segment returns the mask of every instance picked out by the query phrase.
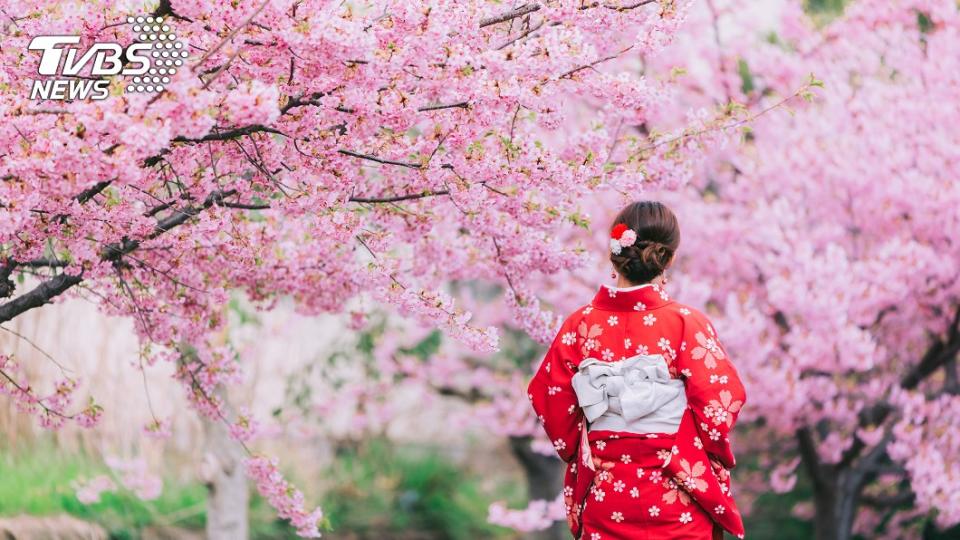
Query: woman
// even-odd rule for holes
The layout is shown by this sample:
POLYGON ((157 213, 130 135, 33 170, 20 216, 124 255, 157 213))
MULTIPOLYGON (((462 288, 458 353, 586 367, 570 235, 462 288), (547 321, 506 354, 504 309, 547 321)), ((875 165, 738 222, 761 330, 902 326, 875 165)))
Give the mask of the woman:
POLYGON ((671 210, 659 202, 643 201, 630 204, 616 217, 611 232, 610 259, 618 277, 617 287, 602 286, 590 304, 576 311, 565 321, 528 389, 530 400, 559 456, 568 463, 564 491, 568 522, 575 538, 587 540, 645 539, 699 540, 723 537, 723 529, 741 538, 744 532, 741 518, 730 492, 730 470, 736 464, 727 437, 745 400, 744 389, 709 320, 699 311, 671 300, 664 289, 666 269, 671 265, 680 240, 679 224, 671 210))

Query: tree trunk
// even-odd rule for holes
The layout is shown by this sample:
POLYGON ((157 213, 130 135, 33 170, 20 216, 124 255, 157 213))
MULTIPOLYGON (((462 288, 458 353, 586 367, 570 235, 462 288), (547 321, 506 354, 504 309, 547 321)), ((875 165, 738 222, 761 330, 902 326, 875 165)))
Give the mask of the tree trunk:
POLYGON ((208 490, 206 535, 208 540, 246 540, 248 536, 248 516, 249 492, 242 461, 244 456, 239 444, 230 438, 225 426, 220 422, 205 420, 204 425, 207 438, 207 453, 204 460, 204 474, 208 490))
MULTIPOLYGON (((802 428, 797 431, 798 446, 804 467, 811 479, 814 493, 814 527, 816 540, 850 540, 853 535, 853 524, 866 478, 865 473, 852 465, 850 459, 844 459, 838 464, 822 463, 818 454, 810 428, 802 428)), ((872 451, 863 461, 871 463, 883 455, 882 446, 872 451)))
MULTIPOLYGON (((563 488, 564 463, 555 457, 543 455, 533 451, 530 446, 531 437, 510 437, 509 441, 513 453, 523 468, 526 476, 529 496, 530 500, 541 499, 549 501, 555 500, 560 494, 563 488)), ((525 537, 529 540, 570 540, 570 534, 565 521, 557 521, 548 529, 531 533, 525 537)))
POLYGON ((824 477, 821 482, 815 483, 814 496, 815 518, 814 516, 815 536, 816 540, 850 540, 853 535, 852 531, 859 498, 860 484, 856 474, 849 470, 835 471, 833 475, 824 477))

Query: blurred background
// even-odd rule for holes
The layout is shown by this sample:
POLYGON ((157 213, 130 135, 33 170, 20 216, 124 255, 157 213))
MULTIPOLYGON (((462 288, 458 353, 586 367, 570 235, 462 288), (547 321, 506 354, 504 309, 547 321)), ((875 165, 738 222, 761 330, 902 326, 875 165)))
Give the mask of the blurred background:
MULTIPOLYGON (((843 0, 806 0, 802 2, 697 2, 679 42, 636 70, 691 81, 656 122, 667 128, 723 95, 764 116, 775 89, 782 96, 813 72, 824 104, 772 112, 747 133, 745 150, 716 150, 685 170, 692 187, 644 195, 663 198, 678 211, 685 239, 672 281, 672 296, 711 312, 754 397, 738 430, 739 462, 734 483, 750 539, 849 538, 822 530, 836 524, 817 514, 843 486, 817 477, 816 469, 841 478, 848 449, 886 445, 873 430, 883 422, 837 411, 858 409, 873 394, 850 392, 811 429, 795 423, 803 402, 862 386, 938 343, 953 354, 924 389, 931 396, 956 396, 956 347, 949 325, 955 304, 955 250, 931 254, 920 247, 938 246, 929 228, 947 237, 957 228, 954 160, 918 148, 909 167, 943 167, 944 175, 928 184, 910 177, 880 198, 860 182, 883 165, 874 158, 922 131, 957 145, 956 132, 944 136, 934 124, 904 127, 902 140, 890 128, 906 115, 863 124, 842 135, 827 120, 859 109, 866 117, 904 103, 905 96, 878 91, 853 74, 871 52, 883 62, 913 64, 919 71, 897 75, 915 81, 952 64, 921 70, 908 54, 935 42, 936 15, 917 7, 890 8, 892 18, 908 11, 914 29, 874 38, 863 10, 887 9, 882 1, 857 10, 843 0), (846 301, 833 288, 873 295, 886 267, 903 263, 905 270, 890 279, 931 274, 951 285, 912 285, 926 317, 864 301, 843 321, 824 320, 809 304, 846 301), (880 367, 837 369, 804 365, 791 375, 771 357, 791 347, 815 354, 820 341, 843 347, 863 342, 867 334, 872 348, 894 350, 879 334, 905 345, 898 353, 857 350, 855 355, 886 355, 880 367), (893 203, 914 198, 942 201, 912 233, 914 243, 893 249, 886 243, 904 223, 884 213, 893 203), (793 257, 811 264, 793 280, 785 271, 762 280, 762 291, 729 285, 750 272, 750 263, 793 264, 793 257), (823 238, 841 231, 852 239, 836 241, 847 257, 794 240, 789 227, 823 238), (838 454, 809 470, 801 466, 802 443, 810 435, 821 444, 821 455, 838 454), (833 287, 821 295, 777 303, 785 293, 819 286, 801 277, 815 276, 833 287), (742 259, 713 253, 717 246, 742 241, 753 250, 742 259), (829 223, 815 210, 834 211, 846 192, 850 218, 829 223), (757 410, 780 403, 791 421, 779 426, 757 410), (819 195, 801 192, 800 186, 836 196, 818 208, 819 195), (783 137, 766 144, 763 135, 780 131, 810 136, 783 137), (806 171, 790 182, 777 174, 790 169, 806 171), (846 415, 863 426, 834 427, 846 415), (756 309, 764 323, 742 311, 743 305, 756 309), (785 330, 787 319, 807 331, 785 330), (822 47, 809 46, 810 35, 821 38, 822 47), (908 262, 886 255, 908 253, 908 262), (728 289, 731 299, 712 292, 728 289)), ((363 318, 299 315, 292 303, 257 312, 238 294, 228 306, 229 330, 220 337, 237 355, 246 377, 224 397, 261 435, 246 444, 277 458, 288 478, 325 511, 330 539, 560 539, 569 537, 557 504, 562 468, 528 408, 524 388, 545 349, 505 321, 499 354, 474 358, 435 330, 423 329, 386 310, 363 318)), ((169 363, 146 364, 130 319, 106 316, 80 297, 19 316, 0 335, 0 348, 20 358, 31 384, 50 387, 63 369, 79 378, 83 395, 95 396, 105 412, 97 428, 45 431, 0 395, 0 533, 17 538, 228 538, 247 527, 252 539, 296 537, 246 482, 240 463, 245 456, 221 424, 203 420, 190 409, 169 363)), ((881 465, 857 489, 851 534, 857 538, 959 538, 956 458, 929 452, 915 462, 903 457, 912 450, 895 447, 881 465), (947 486, 927 493, 909 485, 934 475, 947 486)), ((591 271, 562 282, 551 303, 564 308, 586 303, 608 271, 598 256, 591 271)), ((481 320, 498 320, 501 289, 462 281, 449 286, 456 297, 466 298, 481 320)), ((606 220, 623 199, 602 197, 592 203, 596 253, 602 254, 606 220)), ((957 429, 955 407, 923 442, 957 429)), ((898 424, 902 440, 924 428, 898 424)), ((957 11, 955 2, 943 1, 938 9, 957 11)), ((911 301, 910 293, 888 302, 911 301)))

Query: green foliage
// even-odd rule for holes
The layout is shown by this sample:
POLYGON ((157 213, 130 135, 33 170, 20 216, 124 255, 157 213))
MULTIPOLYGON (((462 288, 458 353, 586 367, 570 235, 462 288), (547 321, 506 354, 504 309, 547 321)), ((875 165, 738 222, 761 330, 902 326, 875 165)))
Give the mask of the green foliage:
MULTIPOLYGON (((123 489, 102 495, 100 502, 90 505, 82 504, 76 497, 76 484, 101 474, 110 474, 109 469, 98 460, 82 453, 72 454, 58 449, 51 443, 40 443, 34 447, 10 449, 0 447, 0 516, 48 516, 69 514, 83 520, 99 524, 108 532, 113 540, 134 540, 140 538, 145 528, 164 528, 202 530, 206 524, 206 488, 198 482, 185 483, 166 478, 160 498, 152 501, 143 501, 123 489)), ((250 535, 253 540, 293 540, 298 538, 290 524, 276 518, 276 512, 261 498, 255 494, 251 497, 250 518, 250 535)))
POLYGON ((803 4, 805 12, 809 15, 814 24, 820 27, 824 26, 842 15, 845 7, 848 3, 848 0, 804 0, 803 4))
POLYGON ((812 16, 827 16, 835 18, 842 14, 848 0, 804 0, 804 10, 812 16))
POLYGON ((751 514, 745 517, 745 527, 750 538, 761 540, 765 539, 776 540, 808 540, 814 537, 813 522, 802 520, 792 515, 791 511, 797 503, 806 502, 812 503, 812 491, 808 485, 801 480, 793 491, 785 494, 778 494, 771 491, 760 495, 754 503, 751 514))
POLYGON ((412 347, 408 348, 401 348, 400 352, 406 354, 415 356, 421 360, 425 361, 438 352, 442 342, 443 336, 441 332, 434 330, 423 339, 412 347))
POLYGON ((358 538, 399 538, 401 532, 411 537, 452 539, 499 538, 508 533, 485 522, 489 501, 503 497, 504 487, 496 489, 499 493, 484 493, 477 479, 451 463, 434 449, 422 447, 398 447, 385 440, 373 440, 342 453, 327 476, 334 486, 326 495, 324 502, 325 513, 331 517, 335 537, 339 533, 348 531, 358 538))
POLYGON ((944 530, 937 530, 931 520, 923 532, 923 540, 955 540, 960 538, 960 525, 944 530))
MULTIPOLYGON (((815 538, 813 521, 798 518, 791 513, 798 503, 813 505, 814 496, 812 486, 809 479, 803 472, 802 467, 798 472, 798 480, 794 489, 787 493, 780 494, 768 491, 758 496, 753 504, 751 513, 745 517, 745 527, 749 538, 759 540, 807 540, 815 538)), ((920 525, 923 540, 944 540, 960 538, 960 526, 942 531, 937 531, 930 519, 922 517, 918 519, 926 522, 920 525)), ((761 469, 756 460, 747 455, 738 464, 738 471, 742 469, 755 472, 761 469)), ((869 540, 870 536, 855 535, 853 540, 869 540)), ((910 508, 906 504, 901 510, 910 508)))
POLYGON ((98 523, 116 539, 137 538, 144 527, 158 525, 200 529, 205 525, 205 489, 199 484, 182 484, 166 480, 161 496, 153 501, 142 501, 132 494, 121 489, 116 492, 103 494, 99 503, 84 506, 76 497, 76 484, 100 474, 109 474, 109 470, 97 460, 83 454, 69 454, 58 450, 51 444, 41 443, 31 448, 0 448, 0 515, 13 516, 25 514, 39 516, 69 514, 85 520, 98 523))
POLYGON ((738 62, 738 71, 741 81, 741 90, 744 94, 748 94, 755 89, 755 84, 753 76, 745 59, 739 57, 738 62))
MULTIPOLYGON (((274 509, 262 498, 252 490, 249 513, 249 530, 250 540, 299 540, 295 530, 287 521, 278 518, 274 509)), ((325 532, 324 538, 331 538, 325 532)))
POLYGON ((934 29, 934 25, 928 14, 918 11, 917 14, 917 21, 919 30, 923 34, 928 34, 934 29))

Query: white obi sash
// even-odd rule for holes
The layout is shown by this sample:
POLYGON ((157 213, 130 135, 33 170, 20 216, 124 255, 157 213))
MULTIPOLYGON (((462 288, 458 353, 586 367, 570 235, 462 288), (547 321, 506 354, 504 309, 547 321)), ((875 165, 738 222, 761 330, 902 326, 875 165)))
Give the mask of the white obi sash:
POLYGON ((580 363, 578 372, 572 377, 572 384, 591 430, 622 431, 636 433, 674 433, 678 430, 687 402, 683 381, 671 378, 665 358, 661 354, 635 356, 615 362, 605 362, 590 357, 580 363))

